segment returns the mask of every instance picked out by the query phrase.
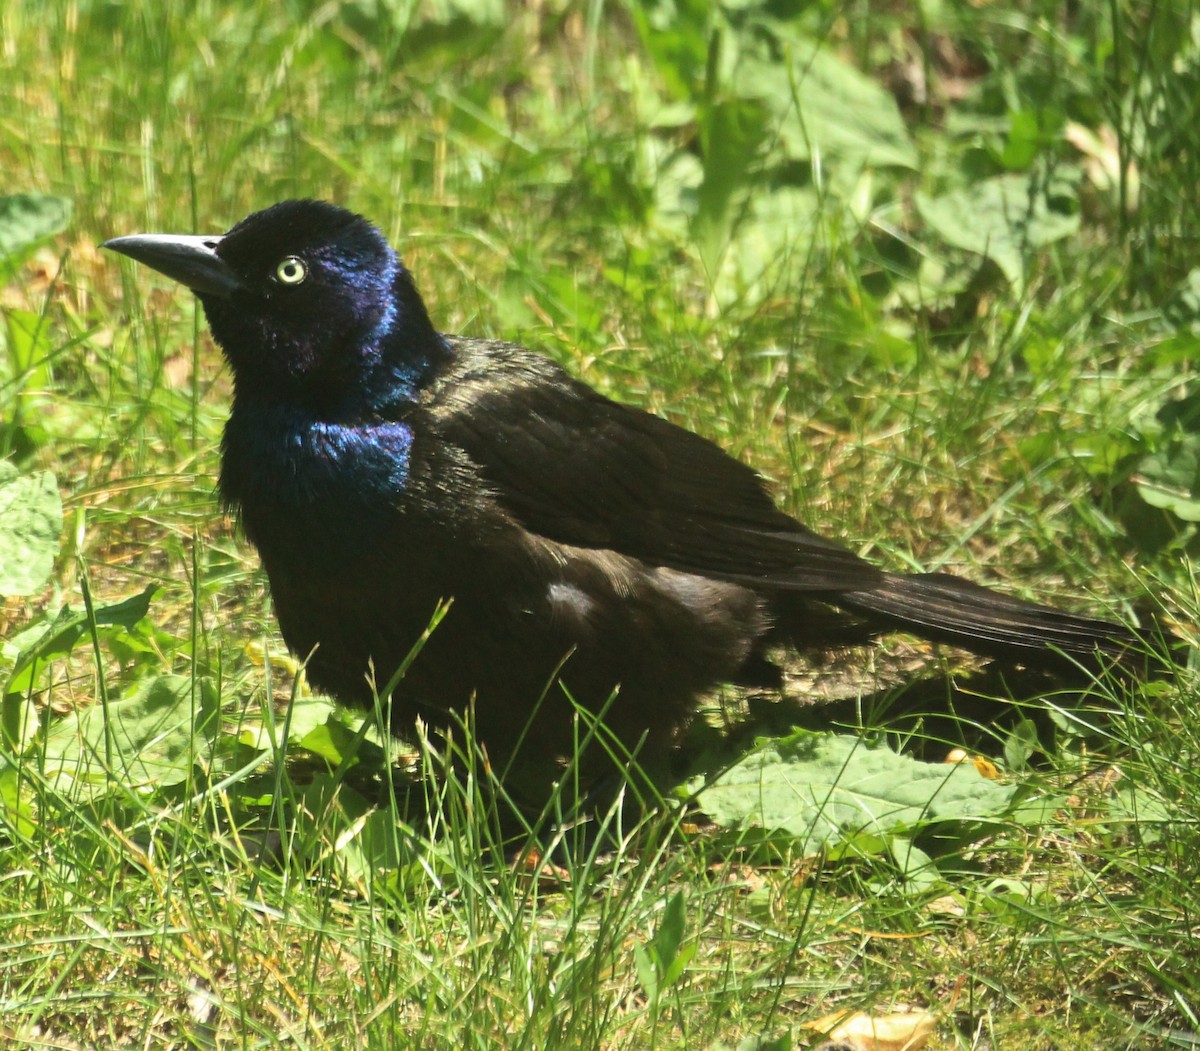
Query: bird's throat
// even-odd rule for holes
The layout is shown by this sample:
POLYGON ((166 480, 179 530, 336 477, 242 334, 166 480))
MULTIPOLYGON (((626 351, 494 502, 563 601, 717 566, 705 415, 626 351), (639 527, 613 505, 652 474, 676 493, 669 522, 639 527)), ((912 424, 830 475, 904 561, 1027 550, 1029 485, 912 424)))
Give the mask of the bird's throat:
POLYGON ((332 423, 294 412, 235 403, 225 431, 220 487, 224 503, 239 516, 250 539, 261 549, 287 536, 295 546, 310 547, 345 539, 347 520, 368 532, 374 520, 387 515, 397 495, 404 493, 409 481, 412 432, 405 422, 377 419, 351 423, 332 423))

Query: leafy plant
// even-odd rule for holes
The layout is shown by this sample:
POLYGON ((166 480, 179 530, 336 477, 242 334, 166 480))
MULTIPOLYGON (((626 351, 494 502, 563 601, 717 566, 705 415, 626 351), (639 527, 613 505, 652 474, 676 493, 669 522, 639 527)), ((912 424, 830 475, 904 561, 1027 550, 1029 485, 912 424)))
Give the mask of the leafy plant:
MULTIPOLYGON (((10 412, 0 417, 0 454, 29 443, 24 427, 38 393, 49 388, 52 341, 43 313, 8 303, 2 309, 4 325, 0 330, 0 349, 9 364, 4 374, 0 374, 0 392, 10 405, 10 412)), ((72 202, 65 198, 47 194, 0 195, 0 280, 10 278, 35 246, 65 229, 70 219, 72 202)))
POLYGON ((927 763, 896 753, 885 746, 870 746, 859 738, 797 730, 792 736, 761 741, 755 749, 711 781, 699 778, 689 783, 695 802, 717 825, 736 830, 760 829, 774 836, 785 836, 789 848, 803 854, 822 852, 833 858, 889 854, 901 861, 906 877, 928 882, 935 870, 933 861, 912 842, 924 833, 941 826, 943 837, 949 825, 956 829, 955 839, 967 843, 989 823, 1003 819, 1013 804, 1016 789, 982 777, 971 763, 927 763))
POLYGON ((655 1020, 659 1017, 661 997, 681 979, 697 948, 694 942, 685 944, 686 899, 683 891, 677 891, 668 901, 655 932, 648 942, 635 946, 634 953, 638 978, 650 1004, 650 1014, 655 1020))
POLYGON ((1016 288, 1023 288, 1028 258, 1036 250, 1077 233, 1080 223, 1077 190, 1069 172, 1050 178, 1036 174, 1004 175, 980 181, 936 197, 916 196, 918 211, 930 230, 948 244, 992 261, 1016 288))
POLYGON ((28 595, 42 586, 49 576, 59 549, 62 524, 62 505, 56 480, 51 472, 43 471, 22 475, 13 464, 0 459, 0 595, 28 595))
POLYGON ((4 269, 13 270, 33 247, 65 229, 71 218, 71 202, 68 198, 42 193, 26 193, 20 194, 0 195, 0 275, 4 275, 4 269))

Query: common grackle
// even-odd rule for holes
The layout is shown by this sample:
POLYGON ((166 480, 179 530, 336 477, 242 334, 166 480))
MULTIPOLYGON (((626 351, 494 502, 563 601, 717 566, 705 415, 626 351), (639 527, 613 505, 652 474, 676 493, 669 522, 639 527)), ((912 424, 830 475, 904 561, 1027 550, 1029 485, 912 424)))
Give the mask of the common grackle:
POLYGON ((689 717, 699 694, 721 682, 767 684, 777 674, 768 657, 781 643, 814 653, 898 629, 997 658, 1032 664, 1118 662, 1147 645, 1142 631, 1021 601, 944 573, 903 574, 881 571, 775 508, 759 475, 695 433, 602 396, 542 356, 510 343, 438 334, 410 275, 380 232, 361 217, 325 202, 301 199, 256 212, 221 236, 133 235, 104 244, 194 289, 233 372, 235 398, 224 436, 220 491, 264 561, 284 639, 306 663, 311 683, 345 702, 365 706, 398 669, 444 600, 453 603, 401 680, 392 701, 392 729, 403 736, 419 716, 436 725, 474 700, 477 732, 493 753, 510 754, 519 738, 538 761, 570 753, 573 709, 558 682, 580 703, 598 712, 619 687, 604 722, 627 745, 666 746, 689 717))

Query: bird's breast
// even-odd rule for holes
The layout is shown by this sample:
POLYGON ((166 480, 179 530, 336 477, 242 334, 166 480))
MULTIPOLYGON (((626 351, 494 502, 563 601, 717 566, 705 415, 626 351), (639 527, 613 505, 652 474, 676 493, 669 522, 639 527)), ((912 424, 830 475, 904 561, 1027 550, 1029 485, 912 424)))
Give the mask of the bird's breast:
POLYGON ((265 555, 270 548, 287 547, 292 555, 331 556, 370 543, 382 528, 403 507, 411 477, 413 433, 404 422, 382 421, 348 424, 288 417, 272 419, 270 414, 242 415, 233 413, 226 428, 220 486, 225 502, 239 511, 246 533, 265 555))

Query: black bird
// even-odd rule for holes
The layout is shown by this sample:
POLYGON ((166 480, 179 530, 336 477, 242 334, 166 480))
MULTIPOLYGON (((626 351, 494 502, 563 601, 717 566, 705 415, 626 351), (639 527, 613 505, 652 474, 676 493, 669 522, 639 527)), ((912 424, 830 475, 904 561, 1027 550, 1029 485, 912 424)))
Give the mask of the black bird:
POLYGON ((435 329, 411 276, 378 229, 359 216, 325 202, 299 199, 256 212, 221 236, 133 235, 104 244, 194 289, 234 375, 234 399, 224 436, 220 492, 261 554, 284 637, 315 686, 350 704, 369 706, 427 628, 440 603, 453 603, 405 674, 392 698, 392 729, 403 736, 419 716, 436 726, 474 701, 477 733, 495 755, 509 755, 523 737, 522 762, 567 756, 572 748, 572 706, 559 685, 594 712, 618 689, 604 722, 628 747, 666 745, 691 715, 697 695, 721 682, 765 685, 776 674, 768 656, 780 643, 811 652, 863 641, 896 628, 1008 661, 1037 664, 1118 662, 1147 645, 1141 631, 1011 598, 945 573, 904 575, 881 571, 775 508, 760 476, 707 440, 653 415, 605 398, 544 357, 511 343, 442 335, 435 329))

